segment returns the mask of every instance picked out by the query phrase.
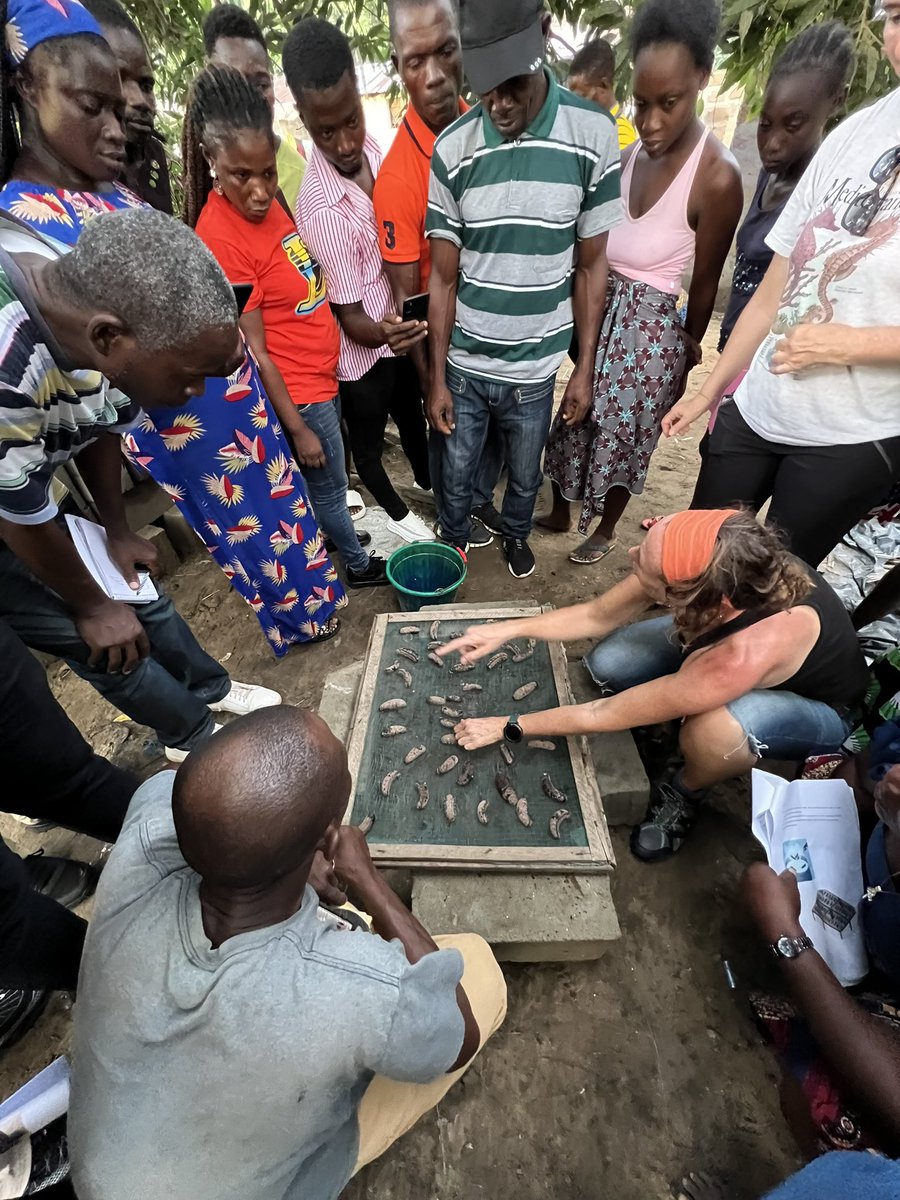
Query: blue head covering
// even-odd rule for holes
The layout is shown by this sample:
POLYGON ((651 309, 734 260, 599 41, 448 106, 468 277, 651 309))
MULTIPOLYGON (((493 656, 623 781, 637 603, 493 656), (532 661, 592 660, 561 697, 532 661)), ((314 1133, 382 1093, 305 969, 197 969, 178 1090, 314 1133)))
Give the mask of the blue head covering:
POLYGON ((76 0, 9 0, 5 33, 5 53, 15 69, 20 65, 28 53, 41 43, 53 39, 87 33, 102 37, 100 28, 93 16, 76 0))

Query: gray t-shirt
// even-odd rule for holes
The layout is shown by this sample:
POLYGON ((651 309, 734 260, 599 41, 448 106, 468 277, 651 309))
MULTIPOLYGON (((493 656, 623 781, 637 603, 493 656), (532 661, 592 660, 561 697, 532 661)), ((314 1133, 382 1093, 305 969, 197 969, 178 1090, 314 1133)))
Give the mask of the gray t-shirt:
POLYGON ((135 794, 121 835, 102 876, 84 951, 75 1016, 69 1133, 74 1185, 81 1200, 144 1200, 151 1195, 173 1200, 335 1200, 353 1172, 358 1144, 357 1106, 374 1073, 413 1083, 431 1082, 447 1071, 459 1054, 465 1032, 455 993, 464 967, 458 951, 438 951, 410 966, 400 945, 363 932, 346 932, 319 918, 315 893, 308 887, 299 913, 279 925, 234 937, 214 951, 203 931, 196 874, 186 865, 178 849, 171 812, 172 772, 146 782, 135 794))

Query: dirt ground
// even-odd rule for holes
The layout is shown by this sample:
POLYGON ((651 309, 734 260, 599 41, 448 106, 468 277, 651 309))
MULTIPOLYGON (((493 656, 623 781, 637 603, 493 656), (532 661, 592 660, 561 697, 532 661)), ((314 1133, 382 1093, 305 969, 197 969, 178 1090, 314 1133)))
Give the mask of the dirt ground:
MULTIPOLYGON (((687 1169, 705 1169, 723 1181, 732 1200, 756 1199, 800 1164, 779 1112, 773 1062, 746 1014, 745 988, 763 984, 771 967, 737 906, 736 887, 743 865, 757 855, 747 827, 749 803, 745 784, 717 791, 710 810, 683 853, 670 863, 648 868, 630 856, 625 830, 612 835, 619 863, 612 887, 623 938, 598 962, 566 966, 507 966, 508 1020, 458 1087, 420 1125, 346 1190, 347 1200, 526 1200, 565 1195, 573 1200, 662 1200, 687 1169), (737 994, 727 988, 722 958, 730 960, 738 980, 737 994)), ((316 708, 326 674, 363 656, 373 616, 395 606, 388 589, 352 595, 340 637, 325 647, 293 650, 281 663, 272 659, 252 614, 210 560, 199 557, 185 564, 167 586, 205 648, 227 664, 234 678, 274 686, 291 702, 316 708)), ((472 552, 462 602, 509 598, 563 606, 601 591, 628 572, 627 547, 638 542, 641 518, 687 506, 696 476, 699 429, 656 453, 644 496, 635 499, 622 522, 619 548, 598 568, 574 567, 566 561, 577 535, 534 534, 537 572, 520 583, 507 574, 498 545, 472 552)), ((124 722, 86 685, 57 663, 49 669, 54 689, 69 714, 99 750, 148 774, 160 764, 159 748, 151 732, 124 722)), ((57 997, 30 1035, 0 1059, 0 1097, 67 1048, 70 1015, 65 1000, 57 997)), ((98 844, 57 834, 39 836, 16 825, 11 834, 22 850, 62 844, 95 855, 98 844)), ((397 449, 390 454, 396 478, 412 483, 397 449)))

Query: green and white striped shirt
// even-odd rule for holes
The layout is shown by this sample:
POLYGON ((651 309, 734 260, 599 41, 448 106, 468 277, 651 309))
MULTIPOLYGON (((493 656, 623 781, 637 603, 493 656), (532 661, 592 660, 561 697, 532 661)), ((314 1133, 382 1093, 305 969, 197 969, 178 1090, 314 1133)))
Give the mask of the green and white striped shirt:
POLYGON ((575 242, 603 234, 622 221, 618 139, 614 121, 609 115, 558 85, 548 70, 549 92, 541 112, 517 141, 504 141, 479 103, 438 137, 433 154, 426 236, 450 240, 461 250, 455 323, 451 340, 450 363, 464 373, 505 383, 541 382, 555 376, 570 345, 573 327, 572 296, 575 242))

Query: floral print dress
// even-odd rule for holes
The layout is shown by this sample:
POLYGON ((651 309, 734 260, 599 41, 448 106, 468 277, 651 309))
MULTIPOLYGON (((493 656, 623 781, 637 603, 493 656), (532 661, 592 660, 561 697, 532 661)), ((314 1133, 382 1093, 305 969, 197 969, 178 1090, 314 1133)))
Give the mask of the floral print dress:
MULTIPOLYGON (((305 484, 266 395, 251 355, 230 379, 208 378, 205 394, 178 408, 145 413, 141 426, 124 439, 131 461, 148 472, 175 502, 240 595, 254 611, 276 656, 283 656, 292 644, 313 640, 336 611, 348 602, 309 504, 305 484)), ((13 180, 0 189, 0 207, 61 248, 72 248, 87 220, 101 214, 144 204, 120 184, 104 193, 74 192, 13 180)))

